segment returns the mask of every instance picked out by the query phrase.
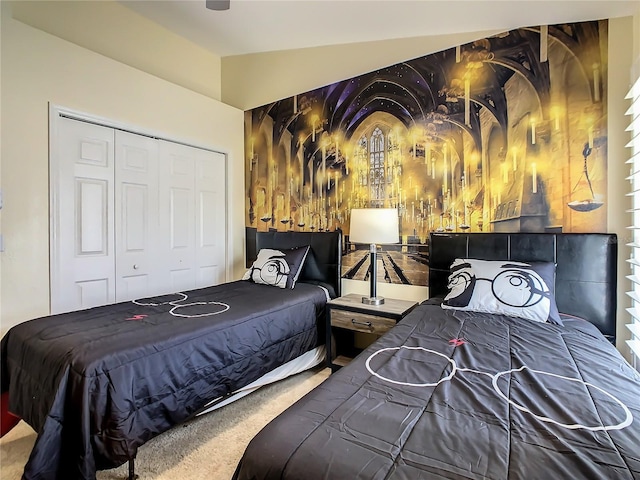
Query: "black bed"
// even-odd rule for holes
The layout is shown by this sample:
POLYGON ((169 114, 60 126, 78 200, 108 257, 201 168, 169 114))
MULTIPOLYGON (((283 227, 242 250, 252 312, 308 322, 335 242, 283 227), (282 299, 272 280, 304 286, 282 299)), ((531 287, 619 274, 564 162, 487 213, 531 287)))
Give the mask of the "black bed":
POLYGON ((640 376, 611 344, 615 330, 617 236, 606 234, 522 234, 433 234, 430 239, 430 297, 351 362, 268 424, 249 444, 235 472, 234 480, 263 479, 528 479, 640 479, 640 376), (475 262, 460 262, 462 267, 449 268, 456 259, 489 259, 512 270, 520 262, 556 264, 555 293, 560 321, 535 321, 514 316, 441 307, 456 298, 446 283, 475 262))
POLYGON ((240 280, 205 288, 125 302, 31 320, 15 326, 3 337, 1 347, 2 387, 4 408, 33 427, 38 436, 23 475, 23 479, 95 479, 96 471, 116 467, 134 459, 138 448, 148 440, 177 424, 184 422, 275 369, 318 347, 322 343, 326 301, 340 292, 341 231, 312 233, 288 232, 259 232, 256 237, 256 249, 305 250, 304 265, 292 288, 281 288, 252 281, 240 280))

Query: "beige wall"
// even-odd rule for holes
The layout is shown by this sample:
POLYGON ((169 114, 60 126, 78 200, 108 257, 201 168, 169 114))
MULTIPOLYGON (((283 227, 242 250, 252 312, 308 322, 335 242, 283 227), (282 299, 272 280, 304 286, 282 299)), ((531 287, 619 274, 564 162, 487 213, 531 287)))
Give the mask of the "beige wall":
MULTIPOLYGON (((383 42, 374 42, 222 58, 222 101, 246 110, 380 68, 475 40, 491 34, 491 32, 437 37, 424 37, 383 42)), ((618 347, 627 356, 628 350, 623 341, 630 336, 624 325, 628 320, 625 308, 629 305, 625 293, 629 284, 625 277, 629 272, 626 260, 629 254, 625 244, 629 238, 626 229, 629 219, 625 211, 629 207, 625 193, 630 188, 625 178, 629 170, 624 163, 630 154, 624 149, 629 137, 625 130, 628 120, 624 114, 629 104, 624 98, 630 86, 629 79, 634 50, 638 50, 640 31, 638 16, 611 19, 609 23, 609 36, 608 127, 609 160, 608 181, 609 196, 608 209, 608 231, 619 235, 618 330, 618 347)), ((420 300, 427 293, 425 288, 383 284, 378 288, 381 295, 420 300)), ((343 291, 367 293, 367 283, 343 280, 343 291)))
POLYGON ((634 62, 631 74, 631 82, 635 79, 640 78, 640 5, 637 12, 633 18, 634 25, 633 26, 633 35, 632 39, 633 49, 633 54, 634 62))
POLYGON ((50 1, 20 1, 11 1, 11 13, 13 18, 41 30, 163 79, 220 101, 221 89, 221 58, 153 22, 115 1, 50 1))
POLYGON ((0 2, 2 10, 1 37, 1 183, 4 199, 0 228, 5 240, 5 252, 1 254, 0 326, 3 332, 14 324, 49 313, 49 254, 48 109, 50 103, 157 134, 164 137, 228 153, 229 216, 230 268, 232 278, 238 278, 244 270, 243 177, 243 112, 213 99, 136 69, 12 19, 6 2, 0 2))

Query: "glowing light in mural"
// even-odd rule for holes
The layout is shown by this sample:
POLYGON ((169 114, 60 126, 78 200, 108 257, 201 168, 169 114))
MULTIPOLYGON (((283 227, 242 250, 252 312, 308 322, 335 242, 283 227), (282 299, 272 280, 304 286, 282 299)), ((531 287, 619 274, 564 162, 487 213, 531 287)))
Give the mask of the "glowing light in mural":
POLYGON ((465 74, 464 85, 465 110, 465 125, 470 126, 470 79, 468 73, 466 76, 465 74))
POLYGON ((254 153, 254 140, 255 139, 251 138, 251 142, 249 162, 249 170, 251 171, 253 170, 254 158, 255 154, 254 153))
POLYGON ((443 195, 445 195, 448 190, 448 186, 447 181, 448 177, 447 152, 448 151, 447 144, 444 144, 443 147, 443 182, 442 187, 443 195))
POLYGON ((536 144, 536 120, 533 118, 532 117, 530 121, 531 129, 531 144, 534 145, 536 144))
POLYGON ((312 141, 315 142, 316 138, 316 126, 318 121, 318 117, 317 115, 313 115, 311 120, 312 122, 312 141))
POLYGON ((558 106, 554 106, 551 110, 552 117, 554 122, 554 128, 556 131, 560 129, 560 109, 558 106))

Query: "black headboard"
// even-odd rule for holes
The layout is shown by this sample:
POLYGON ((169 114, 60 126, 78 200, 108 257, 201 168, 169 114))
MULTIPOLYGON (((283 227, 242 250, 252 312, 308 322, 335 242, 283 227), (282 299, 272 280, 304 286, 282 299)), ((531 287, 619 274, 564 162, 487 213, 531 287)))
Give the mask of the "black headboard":
POLYGON ((594 324, 615 345, 616 326, 617 238, 616 234, 584 233, 567 233, 561 234, 545 233, 431 233, 429 245, 429 297, 444 296, 447 292, 447 283, 450 265, 455 258, 471 258, 492 260, 535 261, 552 261, 556 263, 556 303, 560 312, 584 318, 594 324))
POLYGON ((263 248, 286 249, 309 245, 310 251, 298 281, 322 282, 332 286, 336 296, 341 296, 341 270, 342 248, 342 230, 337 230, 330 232, 277 232, 273 231, 263 232, 256 232, 256 252, 263 248))

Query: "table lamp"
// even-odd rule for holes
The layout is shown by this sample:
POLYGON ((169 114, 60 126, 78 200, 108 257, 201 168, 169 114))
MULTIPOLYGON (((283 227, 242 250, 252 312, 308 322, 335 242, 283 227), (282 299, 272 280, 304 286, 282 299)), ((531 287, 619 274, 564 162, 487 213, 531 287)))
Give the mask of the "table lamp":
POLYGON ((370 245, 370 264, 369 268, 370 276, 370 296, 362 298, 362 303, 373 305, 380 305, 384 303, 384 298, 377 296, 376 291, 377 255, 377 244, 390 244, 399 242, 399 230, 398 213, 396 209, 392 208, 365 208, 363 209, 352 209, 351 214, 349 240, 353 243, 364 243, 370 245))

